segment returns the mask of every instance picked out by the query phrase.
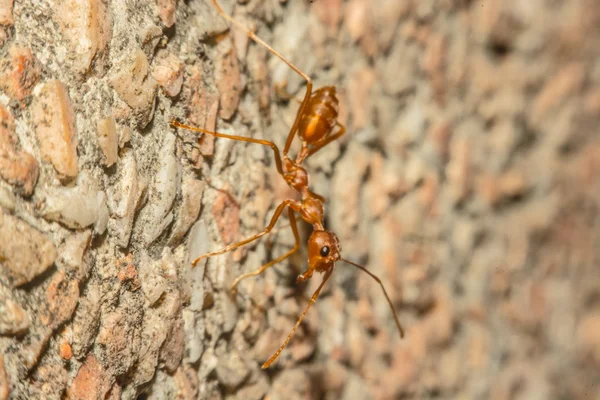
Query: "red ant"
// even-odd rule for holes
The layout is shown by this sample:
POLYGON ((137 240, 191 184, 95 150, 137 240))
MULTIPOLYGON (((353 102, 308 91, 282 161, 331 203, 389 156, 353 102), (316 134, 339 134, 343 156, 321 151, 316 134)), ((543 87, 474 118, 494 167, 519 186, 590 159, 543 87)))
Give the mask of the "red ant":
POLYGON ((286 141, 282 156, 277 145, 269 141, 214 132, 182 124, 176 121, 171 122, 172 126, 224 138, 268 146, 273 150, 277 170, 291 188, 300 193, 301 201, 289 199, 283 201, 276 209, 269 224, 263 231, 237 243, 231 244, 220 250, 203 255, 192 262, 193 267, 203 259, 228 252, 262 237, 272 230, 281 214, 287 207, 291 229, 295 238, 295 244, 293 248, 281 256, 265 264, 256 270, 239 276, 232 284, 232 291, 236 291, 238 285, 243 279, 261 274, 268 268, 292 255, 299 249, 300 241, 294 212, 298 213, 303 220, 312 225, 313 231, 308 241, 308 269, 297 277, 297 283, 310 279, 315 271, 326 274, 290 333, 277 352, 264 363, 262 369, 268 368, 277 358, 286 346, 309 309, 315 302, 325 284, 332 274, 336 261, 343 261, 363 271, 379 283, 392 311, 401 338, 404 338, 404 331, 397 316, 396 311, 380 279, 364 267, 341 257, 341 248, 337 236, 323 227, 325 198, 310 191, 308 187, 309 176, 302 164, 306 159, 323 147, 345 134, 345 128, 337 121, 339 104, 334 86, 327 86, 312 92, 312 79, 294 65, 243 25, 224 12, 217 0, 211 0, 221 16, 245 32, 248 36, 284 62, 306 80, 306 92, 286 141), (301 148, 295 159, 288 157, 288 151, 297 132, 301 142, 301 148))

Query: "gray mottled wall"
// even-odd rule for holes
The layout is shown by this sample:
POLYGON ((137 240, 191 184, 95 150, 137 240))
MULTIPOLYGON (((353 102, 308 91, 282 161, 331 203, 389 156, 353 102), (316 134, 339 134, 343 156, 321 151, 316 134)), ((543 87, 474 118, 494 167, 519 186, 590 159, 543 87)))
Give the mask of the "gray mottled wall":
POLYGON ((347 135, 310 159, 311 188, 326 197, 327 225, 340 236, 344 257, 362 263, 384 280, 408 334, 400 341, 389 308, 378 286, 365 275, 342 263, 279 361, 265 372, 259 366, 277 349, 321 279, 317 276, 305 285, 295 285, 295 277, 306 268, 306 249, 259 277, 242 282, 236 298, 227 291, 233 279, 291 248, 293 239, 284 217, 275 232, 257 242, 190 268, 191 259, 263 230, 278 202, 292 194, 276 173, 269 148, 197 135, 168 126, 172 118, 200 127, 284 143, 299 103, 282 99, 282 92, 303 96, 303 79, 241 32, 230 28, 207 0, 0 0, 0 400, 11 399, 343 399, 592 399, 600 396, 600 203, 600 6, 597 1, 409 0, 223 0, 225 8, 322 85, 337 85, 341 105, 339 121, 348 127, 347 135))

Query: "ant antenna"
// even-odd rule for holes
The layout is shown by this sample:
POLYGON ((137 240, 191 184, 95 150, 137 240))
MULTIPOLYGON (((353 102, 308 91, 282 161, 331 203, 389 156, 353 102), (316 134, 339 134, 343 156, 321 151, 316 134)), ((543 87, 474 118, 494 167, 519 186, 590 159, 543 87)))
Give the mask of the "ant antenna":
POLYGON ((346 259, 340 257, 340 260, 345 262, 356 267, 366 273, 371 277, 378 282, 382 290, 393 313, 394 319, 400 334, 400 338, 404 337, 405 333, 398 318, 397 313, 393 304, 383 284, 379 278, 364 267, 360 265, 346 259))

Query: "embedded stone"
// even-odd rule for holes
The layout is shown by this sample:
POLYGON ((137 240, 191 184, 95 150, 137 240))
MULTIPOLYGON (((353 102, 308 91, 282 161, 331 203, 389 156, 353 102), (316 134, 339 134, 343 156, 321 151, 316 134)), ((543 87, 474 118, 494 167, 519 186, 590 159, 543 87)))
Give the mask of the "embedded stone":
POLYGON ((53 264, 57 256, 57 254, 54 244, 42 233, 20 219, 6 214, 0 208, 0 258, 2 262, 1 266, 5 266, 13 284, 19 286, 29 282, 42 273, 53 264))
POLYGON ((39 318, 43 323, 55 329, 71 318, 76 307, 79 297, 79 281, 67 278, 64 271, 58 271, 53 277, 46 291, 46 312, 39 318))
POLYGON ((38 179, 38 165, 36 159, 30 154, 24 151, 19 150, 18 138, 14 131, 15 127, 13 118, 9 111, 0 104, 0 177, 16 188, 26 196, 31 195, 38 179))
POLYGON ((192 225, 197 219, 199 215, 201 207, 201 202, 205 184, 199 180, 191 178, 185 178, 181 186, 182 192, 182 203, 177 215, 170 239, 170 243, 172 244, 180 242, 192 225))
POLYGON ((57 3, 57 9, 54 14, 59 22, 63 35, 71 46, 72 63, 76 71, 80 73, 86 73, 91 67, 94 60, 97 66, 101 60, 100 56, 106 53, 106 49, 112 38, 112 17, 107 2, 102 0, 62 0, 57 3))
POLYGON ((136 159, 133 150, 126 148, 123 152, 120 161, 117 165, 117 184, 110 188, 108 193, 111 218, 109 222, 109 230, 114 237, 118 245, 122 247, 126 247, 130 239, 135 213, 140 203, 145 190, 145 184, 139 181, 138 176, 136 159))
POLYGON ((7 293, 0 292, 0 335, 19 335, 25 333, 29 328, 30 322, 30 318, 27 312, 7 293))
POLYGON ((0 59, 0 90, 5 91, 8 96, 16 100, 21 101, 31 94, 34 87, 38 82, 40 78, 41 70, 39 63, 29 48, 21 47, 14 45, 10 47, 7 57, 0 59))
POLYGON ((157 0, 157 7, 159 16, 162 22, 166 27, 170 28, 174 24, 176 19, 175 15, 177 4, 177 0, 157 0))
POLYGON ((177 96, 181 90, 183 82, 183 74, 184 66, 177 56, 171 53, 164 51, 159 51, 156 56, 154 61, 154 65, 152 69, 152 75, 168 96, 173 97, 177 96))
POLYGON ((86 359, 84 363, 78 371, 76 376, 71 386, 67 392, 69 399, 80 400, 93 398, 94 399, 103 399, 111 388, 111 377, 92 353, 86 359))
POLYGON ((63 187, 52 187, 48 188, 43 191, 43 196, 38 205, 40 215, 48 220, 59 222, 72 229, 82 229, 94 225, 96 226, 96 232, 102 233, 106 226, 106 220, 108 217, 108 212, 106 202, 106 196, 103 191, 98 190, 96 184, 85 179, 79 179, 77 186, 67 188, 63 187))
POLYGON ((107 361, 109 365, 114 366, 114 372, 118 375, 125 374, 136 361, 139 353, 140 339, 139 324, 141 321, 141 309, 134 310, 133 306, 123 303, 114 311, 103 315, 100 329, 96 341, 101 346, 99 350, 102 359, 107 361))
MULTIPOLYGON (((13 0, 0 0, 0 25, 12 25, 14 21, 13 20, 12 10, 13 6, 13 0)), ((0 398, 2 398, 1 394, 0 398)))
POLYGON ((240 209, 239 205, 235 200, 230 193, 223 191, 219 191, 212 206, 212 212, 217 224, 219 234, 224 244, 230 244, 238 236, 240 225, 239 214, 240 216, 240 209))
POLYGON ((173 221, 173 214, 171 210, 178 190, 180 179, 180 165, 175 154, 175 145, 176 137, 173 135, 168 135, 164 137, 162 147, 162 155, 159 161, 160 165, 149 194, 149 200, 143 211, 143 219, 148 222, 143 234, 144 240, 146 244, 152 243, 164 230, 173 221))
POLYGON ((73 334, 71 343, 73 354, 78 358, 84 357, 88 352, 97 334, 100 322, 100 309, 102 294, 97 285, 93 284, 88 284, 84 296, 82 296, 76 311, 72 324, 72 330, 73 334))
POLYGON ((108 167, 112 166, 117 161, 118 155, 118 148, 117 129, 115 120, 111 117, 100 119, 97 124, 98 143, 104 155, 104 164, 108 167))
POLYGON ((173 319, 168 324, 168 328, 167 335, 160 349, 159 358, 163 363, 168 372, 174 372, 180 364, 182 359, 185 348, 184 341, 185 341, 184 326, 184 322, 182 316, 181 299, 178 293, 167 296, 161 309, 165 316, 173 319))
POLYGON ((51 163, 61 179, 73 178, 78 175, 77 134, 74 113, 66 86, 58 80, 51 80, 44 84, 35 98, 32 108, 33 121, 40 148, 42 158, 51 163))
POLYGON ((2 355, 0 355, 0 400, 6 400, 9 398, 10 392, 9 383, 5 369, 2 355))
POLYGON ((219 116, 226 120, 230 120, 237 109, 239 103, 242 90, 242 85, 239 65, 235 48, 230 38, 228 37, 217 44, 217 50, 218 54, 215 69, 215 73, 216 85, 220 95, 220 105, 219 116))
POLYGON ((142 129, 152 120, 157 88, 157 83, 149 73, 149 67, 147 58, 143 51, 138 48, 132 56, 127 58, 118 64, 116 72, 109 78, 109 83, 118 94, 133 111, 137 119, 138 125, 142 129))
POLYGON ((59 267, 60 268, 68 273, 74 274, 79 280, 87 276, 87 271, 83 260, 84 254, 91 239, 91 230, 87 230, 82 232, 77 232, 69 236, 59 248, 59 256, 56 262, 59 267))

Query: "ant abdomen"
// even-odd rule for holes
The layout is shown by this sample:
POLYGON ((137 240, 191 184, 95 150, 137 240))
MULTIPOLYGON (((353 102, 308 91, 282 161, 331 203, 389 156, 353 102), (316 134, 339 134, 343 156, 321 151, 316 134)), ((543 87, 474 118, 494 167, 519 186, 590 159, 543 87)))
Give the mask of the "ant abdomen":
POLYGON ((315 144, 329 135, 336 123, 338 115, 339 102, 336 96, 336 88, 332 86, 326 86, 315 91, 311 96, 306 106, 306 108, 299 122, 298 134, 303 140, 309 144, 315 144))

